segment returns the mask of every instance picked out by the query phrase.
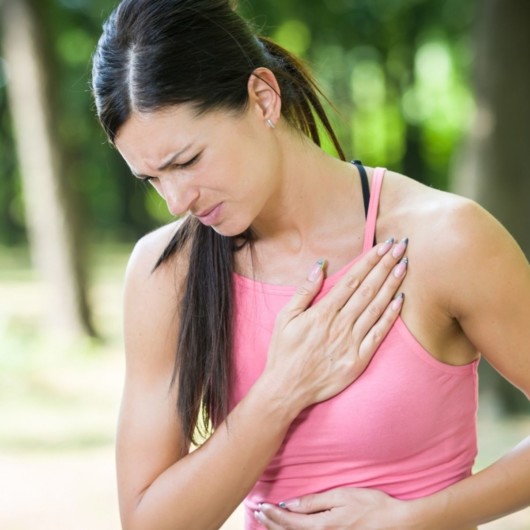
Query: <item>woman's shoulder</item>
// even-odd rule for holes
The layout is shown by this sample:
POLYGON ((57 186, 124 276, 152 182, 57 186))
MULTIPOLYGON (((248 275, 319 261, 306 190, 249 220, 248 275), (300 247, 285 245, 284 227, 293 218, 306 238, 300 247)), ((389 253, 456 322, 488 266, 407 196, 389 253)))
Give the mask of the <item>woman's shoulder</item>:
POLYGON ((473 203, 473 201, 447 191, 441 190, 398 172, 387 170, 385 173, 382 199, 389 198, 393 201, 400 207, 410 207, 421 211, 425 209, 432 209, 433 207, 450 209, 470 203, 473 203))
MULTIPOLYGON (((426 319, 428 323, 437 322, 439 326, 445 322, 453 323, 455 318, 477 313, 483 302, 484 289, 493 293, 505 293, 506 275, 515 278, 524 292, 524 278, 528 277, 528 264, 522 252, 508 231, 489 213, 473 200, 431 188, 400 175, 389 173, 385 178, 382 200, 381 222, 383 231, 380 238, 394 236, 409 237, 408 257, 410 261, 410 270, 405 280, 404 287, 409 297, 409 313, 403 313, 413 327, 429 329, 429 333, 425 333, 425 341, 432 340, 434 328, 421 323, 421 319, 426 319)), ((494 300, 500 305, 502 296, 494 297, 492 293, 488 300, 494 300)), ((436 340, 430 349, 436 351, 436 340)))
POLYGON ((183 269, 187 255, 186 251, 178 253, 174 253, 170 258, 166 260, 163 266, 156 267, 160 257, 171 242, 182 224, 183 220, 179 219, 156 229, 141 237, 135 244, 128 261, 126 276, 132 275, 151 276, 153 272, 157 271, 157 276, 162 276, 164 272, 170 269, 179 271, 183 269))
POLYGON ((187 273, 188 267, 188 257, 187 246, 172 254, 158 266, 160 257, 179 229, 183 221, 179 220, 159 228, 143 236, 135 245, 130 255, 125 274, 124 301, 128 311, 138 310, 142 311, 145 307, 150 306, 155 314, 173 314, 177 306, 187 273))
POLYGON ((130 371, 145 377, 158 377, 170 373, 174 355, 174 346, 177 340, 179 305, 187 269, 185 252, 179 252, 174 254, 160 266, 156 266, 159 258, 179 228, 181 222, 177 221, 162 227, 142 237, 136 244, 129 259, 125 276, 123 307, 125 346, 130 371))
POLYGON ((507 268, 512 263, 521 263, 521 251, 511 235, 494 217, 475 201, 455 194, 434 189, 397 173, 389 172, 385 179, 386 189, 382 196, 381 222, 386 233, 395 232, 410 238, 409 253, 412 263, 416 263, 419 274, 423 271, 426 280, 434 287, 437 283, 446 292, 449 285, 457 285, 461 287, 473 279, 477 270, 494 257, 502 255, 507 268))
POLYGON ((422 241, 436 238, 441 245, 445 242, 453 246, 457 238, 460 243, 470 238, 474 239, 480 234, 498 229, 499 223, 483 208, 473 200, 428 186, 399 173, 388 171, 385 177, 385 183, 384 192, 381 199, 381 217, 385 225, 395 225, 422 241))

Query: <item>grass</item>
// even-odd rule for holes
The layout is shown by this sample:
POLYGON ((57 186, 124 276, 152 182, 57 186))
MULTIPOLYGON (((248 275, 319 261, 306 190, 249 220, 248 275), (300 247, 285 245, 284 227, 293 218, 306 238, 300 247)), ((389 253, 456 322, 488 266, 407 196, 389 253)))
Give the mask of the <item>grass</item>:
MULTIPOLYGON (((2 423, 0 430, 0 491, 0 527, 4 530, 116 530, 120 528, 116 499, 113 450, 115 425, 118 412, 124 365, 120 334, 122 277, 127 255, 123 248, 98 249, 98 259, 94 266, 92 298, 95 310, 95 320, 105 339, 102 343, 88 341, 66 343, 48 335, 43 318, 47 301, 47 289, 30 269, 27 253, 23 250, 0 252, 0 416, 2 423)), ((501 419, 490 413, 491 407, 485 406, 480 418, 480 453, 476 469, 486 466, 528 434, 530 427, 530 418, 501 419)), ((521 530, 530 528, 530 508, 481 528, 489 530, 521 530)), ((237 513, 224 530, 241 528, 241 517, 237 513)))

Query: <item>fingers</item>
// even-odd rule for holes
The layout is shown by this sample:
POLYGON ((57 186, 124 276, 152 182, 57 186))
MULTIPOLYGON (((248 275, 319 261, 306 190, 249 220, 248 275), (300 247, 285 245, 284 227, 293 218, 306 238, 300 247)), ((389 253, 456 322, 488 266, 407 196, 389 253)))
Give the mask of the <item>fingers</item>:
POLYGON ((373 299, 389 273, 402 257, 406 249, 408 240, 404 239, 394 246, 394 239, 392 238, 376 246, 358 260, 320 303, 326 306, 326 310, 339 311, 350 301, 350 308, 356 308, 359 315, 373 299))
POLYGON ((359 290, 359 296, 353 295, 341 311, 341 318, 347 318, 352 324, 352 335, 354 343, 358 345, 359 368, 364 369, 400 314, 404 299, 404 293, 396 294, 407 272, 408 266, 408 258, 401 258, 405 251, 408 241, 404 240, 383 258, 380 267, 370 272, 359 290), (370 294, 371 298, 361 300, 366 293, 370 294), (396 259, 400 259, 396 266, 395 262, 396 259))
POLYGON ((306 495, 299 498, 285 501, 279 503, 280 507, 296 513, 307 514, 315 513, 325 511, 337 506, 341 503, 341 489, 334 489, 325 492, 306 495))
POLYGON ((290 320, 298 315, 308 308, 312 301, 318 293, 322 285, 324 276, 323 271, 325 260, 321 259, 316 262, 310 270, 306 280, 303 284, 299 286, 295 294, 281 311, 281 315, 288 320, 290 320))
POLYGON ((321 527, 316 523, 323 523, 325 518, 329 516, 329 511, 344 504, 343 489, 335 489, 326 492, 308 495, 298 498, 279 503, 279 507, 272 504, 266 503, 260 505, 260 509, 255 514, 255 518, 266 528, 270 530, 300 529, 321 527))
POLYGON ((368 331, 382 316, 396 294, 407 272, 408 266, 408 258, 402 258, 396 265, 392 256, 388 256, 378 269, 373 269, 359 289, 359 293, 354 293, 342 309, 341 313, 354 324, 355 336, 360 339, 365 336, 368 331))
MULTIPOLYGON (((369 329, 360 342, 359 351, 359 357, 366 365, 384 339, 399 315, 404 301, 404 294, 400 293, 386 308, 382 315, 377 322, 369 327, 369 329)), ((369 326, 369 321, 359 324, 369 326)))
MULTIPOLYGON (((264 513, 265 512, 261 510, 254 512, 254 517, 262 527, 268 530, 284 530, 287 528, 284 526, 282 526, 274 520, 275 518, 274 512, 272 515, 272 519, 264 513)), ((270 510, 269 513, 270 516, 270 510)))
POLYGON ((269 530, 300 530, 323 527, 322 522, 323 514, 305 514, 290 512, 270 504, 262 504, 259 511, 255 512, 254 516, 260 524, 269 530))
MULTIPOLYGON (((319 304, 326 306, 326 310, 338 311, 346 304, 352 301, 352 294, 356 292, 355 303, 351 304, 356 310, 359 315, 372 300, 391 270, 405 252, 408 240, 404 239, 395 246, 393 237, 383 243, 376 246, 354 264, 348 272, 319 304), (369 278, 369 282, 365 281, 369 278)), ((282 317, 289 321, 307 309, 320 290, 324 279, 323 268, 326 260, 321 259, 314 264, 305 282, 299 286, 295 294, 281 312, 282 317)))

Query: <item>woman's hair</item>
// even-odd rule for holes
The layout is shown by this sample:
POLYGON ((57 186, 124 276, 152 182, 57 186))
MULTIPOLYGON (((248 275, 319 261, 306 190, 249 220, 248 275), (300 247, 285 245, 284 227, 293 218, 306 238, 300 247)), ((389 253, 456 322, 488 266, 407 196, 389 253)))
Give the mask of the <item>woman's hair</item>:
MULTIPOLYGON (((267 38, 255 35, 248 23, 235 12, 229 0, 123 0, 106 21, 93 58, 92 87, 99 119, 111 143, 133 112, 151 112, 184 103, 192 104, 198 114, 223 109, 233 112, 244 111, 248 103, 248 77, 259 67, 269 68, 275 75, 280 86, 283 119, 320 145, 319 121, 331 139, 340 157, 344 159, 343 152, 319 99, 320 92, 312 77, 298 59, 267 38)), ((243 242, 251 242, 251 229, 236 237, 224 237, 189 215, 182 223, 155 266, 159 266, 186 245, 190 247, 189 266, 183 298, 180 302, 180 331, 176 352, 173 381, 178 378, 177 408, 185 435, 192 442, 197 428, 203 436, 227 416, 231 376, 233 255, 243 242)))

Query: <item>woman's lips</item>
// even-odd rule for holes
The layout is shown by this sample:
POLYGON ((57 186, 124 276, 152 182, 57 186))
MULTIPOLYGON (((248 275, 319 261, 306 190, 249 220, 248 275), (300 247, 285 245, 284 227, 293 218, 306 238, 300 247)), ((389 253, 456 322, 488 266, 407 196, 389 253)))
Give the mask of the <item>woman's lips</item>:
POLYGON ((222 203, 219 203, 212 208, 201 213, 196 215, 196 216, 202 224, 209 226, 215 224, 219 217, 221 210, 222 203))

